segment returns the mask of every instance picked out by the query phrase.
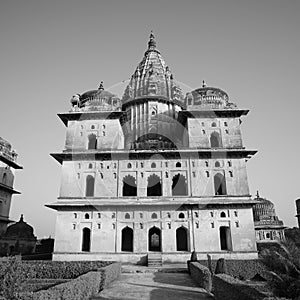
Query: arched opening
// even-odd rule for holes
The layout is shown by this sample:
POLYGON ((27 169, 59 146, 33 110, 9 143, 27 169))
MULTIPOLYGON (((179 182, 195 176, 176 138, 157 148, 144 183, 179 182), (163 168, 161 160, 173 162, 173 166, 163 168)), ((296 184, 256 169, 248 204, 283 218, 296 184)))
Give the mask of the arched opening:
POLYGON ((226 195, 226 184, 224 175, 217 173, 214 177, 214 183, 215 191, 215 195, 226 195))
POLYGON ((148 177, 147 194, 147 196, 161 196, 162 194, 162 187, 160 179, 157 175, 153 174, 148 177))
POLYGON ((85 215, 85 219, 89 219, 89 214, 87 212, 85 215))
POLYGON ((185 217, 184 213, 180 212, 182 213, 179 213, 178 218, 182 219, 186 218, 185 217))
POLYGON ((177 162, 176 165, 176 167, 181 167, 181 163, 179 162, 177 162))
POLYGON ((92 175, 88 175, 86 178, 86 197, 93 197, 94 195, 94 186, 95 180, 93 176, 92 175))
POLYGON ((89 252, 90 250, 90 242, 91 232, 89 228, 83 228, 82 241, 82 251, 84 251, 89 252))
POLYGON ((8 174, 4 173, 2 179, 2 183, 6 185, 7 181, 7 175, 8 174))
POLYGON ((90 134, 88 137, 88 149, 97 149, 97 138, 95 134, 90 134))
POLYGON ((135 178, 130 175, 128 175, 123 178, 123 196, 137 196, 137 189, 136 182, 135 178))
POLYGON ((215 163, 215 167, 219 168, 221 166, 219 161, 216 161, 215 163))
POLYGON ((228 250, 228 251, 232 250, 232 245, 231 241, 230 228, 227 226, 220 226, 220 242, 221 250, 228 250))
POLYGON ((187 195, 187 186, 186 179, 183 175, 179 174, 177 174, 173 177, 172 182, 172 195, 175 196, 187 195))
POLYGON ((213 148, 217 148, 221 147, 221 145, 220 136, 218 132, 215 132, 211 133, 210 139, 211 147, 213 148))
POLYGON ((130 219, 130 214, 128 213, 125 214, 125 219, 130 219))
POLYGON ((157 251, 157 252, 161 251, 161 230, 158 228, 154 226, 149 231, 148 237, 149 243, 149 251, 157 251))
POLYGON ((220 216, 221 218, 225 218, 226 216, 225 212, 221 212, 220 216))
POLYGON ((128 226, 122 229, 122 240, 121 251, 133 252, 133 230, 129 227, 128 226))
POLYGON ((156 168, 156 164, 154 162, 152 163, 151 164, 151 168, 156 168))
POLYGON ((188 251, 188 237, 187 230, 186 228, 182 226, 176 230, 176 247, 177 251, 188 251))
POLYGON ((151 218, 152 219, 157 219, 158 217, 156 213, 152 213, 151 218))
POLYGON ((89 169, 92 169, 93 167, 92 163, 89 163, 89 169))
POLYGON ((216 122, 214 122, 210 125, 213 127, 216 127, 217 126, 216 122))

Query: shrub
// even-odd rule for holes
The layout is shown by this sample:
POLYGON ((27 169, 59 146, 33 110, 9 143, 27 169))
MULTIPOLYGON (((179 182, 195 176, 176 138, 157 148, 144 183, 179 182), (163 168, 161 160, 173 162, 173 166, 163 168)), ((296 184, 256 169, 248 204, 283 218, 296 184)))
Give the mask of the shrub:
POLYGON ((261 260, 268 270, 269 275, 268 282, 276 296, 290 298, 294 300, 300 300, 300 249, 296 247, 292 241, 287 240, 282 246, 280 250, 265 250, 261 255, 261 260))
POLYGON ((228 273, 227 269, 227 265, 225 259, 223 258, 219 258, 221 259, 218 259, 215 271, 215 274, 226 274, 228 273))
POLYGON ((212 288, 212 277, 210 272, 208 268, 204 266, 197 262, 190 262, 190 273, 193 280, 201 287, 210 292, 212 288))
POLYGON ((22 288, 22 284, 25 280, 31 276, 30 269, 26 273, 22 268, 22 263, 19 257, 12 257, 5 261, 2 261, 0 271, 0 299, 4 299, 11 300, 19 299, 18 295, 22 288))

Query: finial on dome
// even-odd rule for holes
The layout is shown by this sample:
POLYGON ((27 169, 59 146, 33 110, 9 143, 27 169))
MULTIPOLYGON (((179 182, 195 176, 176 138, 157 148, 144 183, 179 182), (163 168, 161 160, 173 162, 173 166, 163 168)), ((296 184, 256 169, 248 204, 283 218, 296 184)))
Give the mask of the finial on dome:
POLYGON ((259 198, 260 197, 259 192, 257 189, 256 197, 259 198))
POLYGON ((104 90, 103 80, 102 82, 101 80, 98 90, 104 90))
POLYGON ((21 214, 20 219, 20 220, 18 221, 23 222, 23 214, 21 214))
POLYGON ((156 48, 156 44, 155 37, 152 30, 151 29, 150 38, 148 44, 148 50, 152 49, 151 50, 156 48))
POLYGON ((202 86, 203 88, 207 86, 206 82, 205 81, 204 79, 202 82, 202 86))

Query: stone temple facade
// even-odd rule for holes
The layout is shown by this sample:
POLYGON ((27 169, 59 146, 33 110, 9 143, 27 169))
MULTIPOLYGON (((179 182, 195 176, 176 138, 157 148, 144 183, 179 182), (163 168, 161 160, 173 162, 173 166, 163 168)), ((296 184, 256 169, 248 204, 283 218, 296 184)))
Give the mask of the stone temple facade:
POLYGON ((225 91, 205 84, 183 96, 182 92, 156 46, 155 36, 151 33, 146 52, 135 70, 121 99, 104 89, 102 81, 98 89, 74 95, 71 100, 72 108, 70 112, 57 114, 66 127, 66 143, 63 152, 51 154, 62 166, 62 175, 60 193, 57 201, 46 206, 57 211, 54 253, 53 260, 116 260, 133 263, 146 263, 153 255, 162 262, 179 262, 189 260, 191 251, 196 251, 199 258, 206 258, 209 253, 213 258, 252 259, 257 257, 255 234, 252 207, 255 202, 250 197, 246 169, 246 161, 257 152, 243 147, 241 131, 241 117, 247 114, 248 110, 236 108, 225 91))

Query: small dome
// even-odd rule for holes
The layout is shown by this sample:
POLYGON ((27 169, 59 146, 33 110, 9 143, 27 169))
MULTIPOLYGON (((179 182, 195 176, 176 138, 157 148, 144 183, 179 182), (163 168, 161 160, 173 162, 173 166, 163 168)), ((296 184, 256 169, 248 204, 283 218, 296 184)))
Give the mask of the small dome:
POLYGON ((14 224, 8 226, 4 235, 4 237, 9 238, 15 239, 19 238, 28 239, 35 239, 35 237, 33 233, 33 227, 27 224, 23 219, 23 215, 21 215, 20 220, 14 224))
MULTIPOLYGON (((120 110, 121 106, 121 102, 119 98, 115 95, 108 91, 104 90, 103 83, 102 81, 99 86, 98 90, 91 90, 86 92, 81 95, 77 95, 79 96, 78 106, 81 110, 86 111, 111 111, 120 110)), ((77 102, 71 100, 72 104, 77 102)), ((73 96, 72 100, 75 97, 73 96)))
POLYGON ((196 108, 197 107, 203 109, 234 108, 237 106, 233 103, 229 102, 229 97, 227 93, 221 89, 219 88, 214 87, 210 87, 206 85, 205 81, 203 81, 202 87, 197 89, 196 89, 190 93, 188 93, 185 100, 186 100, 186 105, 188 106, 196 108))
POLYGON ((263 218, 276 217, 276 215, 274 205, 271 201, 261 197, 257 194, 256 198, 254 200, 259 201, 253 207, 254 218, 255 220, 259 220, 263 218))
POLYGON ((10 150, 12 148, 10 143, 4 139, 0 137, 0 146, 2 146, 9 149, 10 150))

